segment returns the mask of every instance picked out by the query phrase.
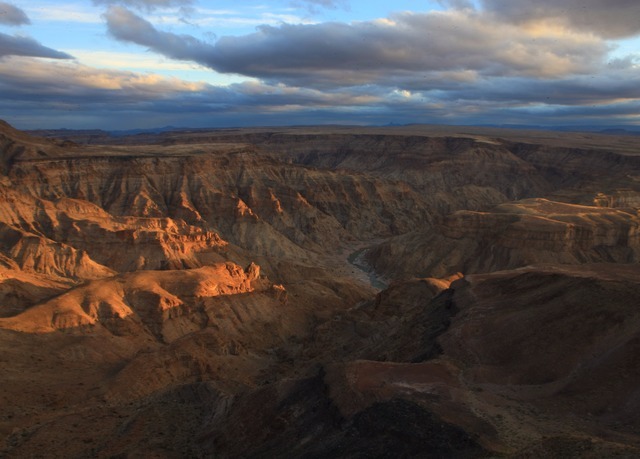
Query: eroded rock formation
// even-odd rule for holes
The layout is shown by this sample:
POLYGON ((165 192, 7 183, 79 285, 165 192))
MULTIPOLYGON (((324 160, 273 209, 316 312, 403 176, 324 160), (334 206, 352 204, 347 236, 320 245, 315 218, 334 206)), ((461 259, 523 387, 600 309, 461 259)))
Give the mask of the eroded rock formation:
POLYGON ((444 217, 441 223, 426 231, 413 232, 387 240, 368 251, 366 257, 377 270, 390 278, 411 275, 429 275, 442 276, 455 271, 474 273, 521 267, 536 263, 552 263, 575 264, 602 261, 622 263, 638 263, 640 259, 640 215, 637 208, 614 208, 577 205, 537 198, 506 203, 484 212, 461 210, 444 217))
POLYGON ((636 139, 450 128, 303 128, 191 131, 111 139, 106 133, 67 133, 67 141, 34 137, 1 123, 0 128, 0 391, 0 454, 4 457, 389 457, 483 457, 501 455, 521 457, 638 456, 640 418, 637 413, 640 256, 639 216, 640 170, 636 139))

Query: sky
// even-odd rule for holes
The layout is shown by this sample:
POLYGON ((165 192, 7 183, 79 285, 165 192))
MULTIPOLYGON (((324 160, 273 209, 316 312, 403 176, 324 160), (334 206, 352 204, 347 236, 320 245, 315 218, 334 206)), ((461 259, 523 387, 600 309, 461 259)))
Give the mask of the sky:
POLYGON ((331 124, 374 125, 421 123, 461 125, 622 126, 640 128, 640 0, 193 0, 0 0, 0 118, 21 129, 145 129, 165 126, 186 127, 220 127, 331 124))

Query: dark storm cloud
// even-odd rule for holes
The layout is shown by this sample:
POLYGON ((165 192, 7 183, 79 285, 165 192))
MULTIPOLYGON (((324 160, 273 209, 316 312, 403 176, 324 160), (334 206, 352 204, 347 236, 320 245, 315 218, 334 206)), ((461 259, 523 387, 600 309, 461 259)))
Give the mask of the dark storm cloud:
POLYGON ((20 36, 11 36, 6 34, 0 33, 0 58, 6 56, 24 56, 39 57, 59 59, 71 59, 72 55, 49 48, 42 45, 32 38, 20 36))
POLYGON ((469 10, 440 13, 417 14, 403 13, 386 20, 352 23, 326 23, 307 25, 262 26, 253 34, 235 37, 222 37, 213 45, 189 36, 160 31, 147 21, 122 7, 112 7, 105 15, 109 32, 117 39, 138 44, 169 58, 194 61, 222 73, 233 73, 304 86, 381 84, 395 78, 409 78, 420 79, 432 72, 475 72, 482 75, 502 75, 554 78, 573 73, 591 72, 608 50, 604 42, 590 35, 573 34, 567 35, 552 31, 542 34, 499 22, 492 22, 478 13, 469 10))
POLYGON ((0 2, 0 24, 6 25, 17 26, 21 25, 30 24, 30 20, 23 10, 11 4, 4 2, 0 2))
POLYGON ((493 0, 482 0, 484 8, 507 20, 519 23, 527 23, 534 20, 545 19, 558 21, 580 30, 593 32, 607 38, 619 38, 632 36, 640 33, 640 2, 635 0, 493 0))

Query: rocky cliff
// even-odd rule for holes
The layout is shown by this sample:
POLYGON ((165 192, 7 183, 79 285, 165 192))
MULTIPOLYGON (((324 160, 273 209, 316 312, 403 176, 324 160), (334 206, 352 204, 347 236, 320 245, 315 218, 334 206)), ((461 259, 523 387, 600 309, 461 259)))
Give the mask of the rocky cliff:
POLYGON ((3 123, 0 127, 0 400, 0 454, 4 457, 389 457, 483 457, 499 455, 522 457, 639 456, 637 393, 638 294, 640 164, 636 139, 417 126, 390 128, 300 128, 191 131, 123 137, 66 132, 67 140, 46 139, 22 133, 3 123))
POLYGON ((395 238, 391 238, 368 251, 366 257, 373 267, 388 278, 412 276, 441 276, 458 271, 469 273, 488 272, 525 266, 537 263, 552 263, 575 264, 599 261, 623 263, 637 263, 640 259, 639 213, 635 207, 615 208, 575 205, 538 198, 502 204, 484 212, 460 210, 444 217, 440 223, 428 231, 412 232, 395 238))

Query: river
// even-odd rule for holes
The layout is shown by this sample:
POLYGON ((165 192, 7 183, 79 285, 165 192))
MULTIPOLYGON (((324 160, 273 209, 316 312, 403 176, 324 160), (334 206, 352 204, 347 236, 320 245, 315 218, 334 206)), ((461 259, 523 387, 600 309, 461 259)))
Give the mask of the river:
POLYGON ((385 290, 389 285, 379 276, 374 271, 364 258, 367 248, 362 248, 350 254, 347 259, 352 266, 366 274, 370 284, 377 290, 385 290))

